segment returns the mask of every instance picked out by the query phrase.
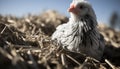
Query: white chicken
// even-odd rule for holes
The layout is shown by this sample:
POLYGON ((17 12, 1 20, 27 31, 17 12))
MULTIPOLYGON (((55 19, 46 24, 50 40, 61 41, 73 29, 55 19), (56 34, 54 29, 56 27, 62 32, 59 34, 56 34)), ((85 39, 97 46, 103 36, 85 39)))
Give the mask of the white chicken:
POLYGON ((104 40, 102 36, 99 32, 97 28, 97 23, 96 16, 92 7, 88 1, 82 0, 73 0, 73 1, 68 9, 68 10, 70 13, 71 17, 70 17, 68 22, 64 24, 58 26, 52 36, 52 40, 56 41, 56 42, 66 50, 73 51, 71 52, 83 53, 96 59, 100 60, 103 54, 104 48, 105 47, 104 40))

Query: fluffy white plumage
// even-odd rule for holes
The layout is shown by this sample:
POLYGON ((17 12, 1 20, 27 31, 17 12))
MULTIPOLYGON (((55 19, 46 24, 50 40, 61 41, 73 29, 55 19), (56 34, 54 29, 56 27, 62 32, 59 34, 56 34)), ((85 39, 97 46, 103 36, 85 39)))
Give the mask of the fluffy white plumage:
POLYGON ((103 38, 98 31, 97 26, 96 28, 97 24, 96 17, 91 5, 86 1, 82 0, 73 0, 72 4, 76 5, 74 6, 76 7, 70 7, 70 10, 73 9, 71 10, 73 11, 70 11, 70 12, 71 16, 71 18, 69 18, 69 22, 66 23, 58 26, 52 36, 52 40, 56 41, 57 43, 65 49, 71 51, 76 52, 80 52, 92 57, 96 58, 96 59, 100 60, 103 54, 105 44, 104 46, 104 40, 103 38), (78 13, 76 12, 80 12, 81 13, 78 13), (81 8, 82 5, 83 8, 81 8), (79 7, 80 6, 80 9, 79 7), (77 8, 77 11, 76 10, 77 8))

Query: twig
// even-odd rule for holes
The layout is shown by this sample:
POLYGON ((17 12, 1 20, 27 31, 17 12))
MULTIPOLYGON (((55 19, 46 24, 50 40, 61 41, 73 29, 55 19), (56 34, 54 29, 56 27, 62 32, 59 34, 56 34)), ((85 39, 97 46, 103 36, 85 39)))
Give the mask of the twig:
POLYGON ((105 62, 113 69, 117 69, 116 68, 111 62, 106 59, 105 58, 105 62))
POLYGON ((85 60, 85 62, 90 61, 88 60, 93 60, 94 62, 101 63, 96 59, 91 57, 87 57, 85 60))
POLYGON ((14 48, 11 52, 12 56, 14 56, 15 59, 15 57, 19 59, 18 60, 22 61, 23 63, 24 61, 24 59, 20 56, 17 54, 15 49, 14 48))
POLYGON ((9 59, 12 60, 14 58, 12 56, 0 47, 0 53, 9 59))
POLYGON ((81 64, 73 58, 70 56, 66 54, 66 56, 76 63, 80 66, 81 64))
POLYGON ((64 67, 66 65, 65 62, 65 57, 64 56, 66 55, 62 54, 61 55, 61 61, 64 67))
MULTIPOLYGON (((57 55, 58 57, 63 50, 62 48, 61 50, 56 53, 56 57, 57 55)), ((58 48, 57 49, 58 51, 58 48)))
POLYGON ((5 26, 1 32, 0 34, 3 34, 4 30, 5 32, 6 26, 5 24, 5 26))
POLYGON ((48 54, 47 54, 43 57, 47 59, 45 60, 49 60, 51 58, 49 56, 53 53, 55 49, 51 49, 48 54))
POLYGON ((38 41, 40 48, 43 48, 44 47, 43 43, 43 39, 42 37, 40 41, 38 41))
MULTIPOLYGON (((29 45, 14 45, 15 48, 20 48, 23 47, 23 48, 33 48, 32 46, 29 45)), ((34 48, 35 48, 35 47, 34 48)))

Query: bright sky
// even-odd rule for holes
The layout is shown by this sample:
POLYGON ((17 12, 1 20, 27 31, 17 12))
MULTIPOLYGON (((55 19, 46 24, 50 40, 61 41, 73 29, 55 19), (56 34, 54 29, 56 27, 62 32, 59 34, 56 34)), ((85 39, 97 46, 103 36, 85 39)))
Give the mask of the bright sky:
MULTIPOLYGON (((39 14, 41 12, 45 10, 52 9, 59 11, 62 14, 64 14, 68 16, 69 18, 69 12, 68 14, 67 9, 72 1, 73 0, 0 0, 0 14, 5 15, 9 14, 17 16, 21 16, 26 15, 29 13, 35 14, 39 14)), ((113 11, 117 11, 120 12, 120 0, 88 0, 92 5, 94 9, 97 16, 98 20, 99 21, 103 22, 108 23, 108 22, 110 15, 113 11)))

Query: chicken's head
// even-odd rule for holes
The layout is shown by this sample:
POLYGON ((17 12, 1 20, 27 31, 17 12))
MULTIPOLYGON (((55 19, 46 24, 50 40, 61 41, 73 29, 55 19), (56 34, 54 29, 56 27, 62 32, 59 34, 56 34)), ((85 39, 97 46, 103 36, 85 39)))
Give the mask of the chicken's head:
POLYGON ((84 0, 73 0, 73 1, 68 9, 68 10, 72 15, 73 16, 78 17, 76 18, 81 18, 87 15, 88 16, 90 16, 96 19, 96 16, 94 12, 92 7, 88 1, 84 0))

